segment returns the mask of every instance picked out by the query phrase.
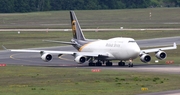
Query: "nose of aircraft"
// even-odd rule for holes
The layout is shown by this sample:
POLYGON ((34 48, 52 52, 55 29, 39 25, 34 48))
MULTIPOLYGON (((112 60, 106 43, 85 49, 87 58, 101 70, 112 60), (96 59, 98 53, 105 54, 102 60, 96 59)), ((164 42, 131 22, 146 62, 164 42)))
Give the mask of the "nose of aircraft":
POLYGON ((134 48, 134 54, 135 52, 138 56, 140 52, 140 49, 138 45, 135 47, 134 48))
POLYGON ((138 55, 139 57, 140 50, 139 46, 137 44, 135 45, 130 46, 130 50, 128 51, 130 56, 132 57, 130 58, 134 58, 133 59, 137 57, 138 55))

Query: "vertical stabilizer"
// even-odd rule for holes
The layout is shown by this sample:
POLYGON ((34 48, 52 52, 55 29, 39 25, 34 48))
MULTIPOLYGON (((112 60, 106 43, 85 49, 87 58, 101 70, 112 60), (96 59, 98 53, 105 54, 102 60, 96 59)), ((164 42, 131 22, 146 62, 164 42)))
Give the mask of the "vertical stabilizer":
POLYGON ((76 16, 74 11, 70 11, 71 22, 73 35, 73 38, 79 40, 85 40, 85 38, 82 31, 76 16))

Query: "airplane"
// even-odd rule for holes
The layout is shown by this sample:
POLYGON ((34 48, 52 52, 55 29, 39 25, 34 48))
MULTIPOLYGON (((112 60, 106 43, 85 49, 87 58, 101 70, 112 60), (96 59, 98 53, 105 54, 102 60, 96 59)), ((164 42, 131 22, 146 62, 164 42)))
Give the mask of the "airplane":
POLYGON ((70 15, 71 21, 72 30, 73 38, 72 36, 71 42, 59 41, 46 40, 44 41, 71 45, 79 51, 57 51, 37 50, 17 49, 8 49, 9 51, 14 52, 37 52, 41 54, 41 58, 46 62, 48 62, 52 60, 52 54, 56 54, 59 56, 66 54, 64 55, 70 55, 74 56, 74 61, 80 64, 86 63, 87 61, 89 66, 102 66, 102 64, 105 64, 107 66, 111 66, 113 65, 112 60, 119 60, 118 65, 121 66, 125 66, 125 62, 128 61, 129 61, 128 67, 133 67, 133 60, 139 56, 140 56, 140 60, 145 63, 150 62, 151 60, 151 56, 148 54, 154 52, 156 57, 161 60, 165 59, 167 56, 166 52, 163 50, 169 50, 176 49, 177 47, 175 42, 173 45, 174 46, 170 46, 159 48, 146 49, 142 50, 140 48, 136 42, 133 38, 122 37, 118 37, 112 38, 105 40, 96 40, 86 39, 83 33, 77 18, 74 11, 70 11, 70 15))

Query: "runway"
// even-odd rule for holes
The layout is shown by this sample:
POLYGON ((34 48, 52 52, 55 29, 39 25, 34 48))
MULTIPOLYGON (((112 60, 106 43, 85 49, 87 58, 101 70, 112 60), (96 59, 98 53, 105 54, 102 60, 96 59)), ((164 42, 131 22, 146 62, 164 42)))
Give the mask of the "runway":
MULTIPOLYGON (((176 74, 180 74, 180 66, 178 65, 166 65, 148 64, 135 64, 134 62, 134 67, 132 68, 127 67, 129 66, 121 67, 117 66, 117 65, 110 67, 103 66, 101 67, 90 67, 86 64, 78 64, 72 60, 74 60, 75 59, 71 56, 65 55, 60 58, 57 57, 57 55, 53 55, 53 60, 49 62, 45 62, 40 58, 40 54, 38 53, 16 53, 3 50, 4 51, 0 51, 0 64, 3 63, 9 65, 25 65, 36 66, 55 67, 66 67, 86 68, 90 69, 94 68, 107 69, 120 70, 124 70, 140 72, 152 72, 165 73, 176 74)), ((137 40, 138 45, 142 48, 153 47, 158 46, 173 45, 174 41, 175 42, 179 45, 180 45, 180 36, 176 36, 178 37, 173 37, 161 38, 151 39, 137 40)), ((58 46, 56 47, 51 47, 37 48, 35 49, 46 50, 50 50, 73 51, 77 51, 71 46, 58 46)), ((172 95, 179 95, 180 93, 179 89, 178 91, 167 92, 170 93, 177 93, 172 95)), ((163 94, 159 93, 158 95, 164 95, 164 92, 163 94)), ((150 95, 157 95, 155 94, 147 94, 150 95)), ((169 93, 168 95, 170 95, 169 93)))
MULTIPOLYGON (((51 65, 56 66, 56 65, 58 66, 63 64, 64 65, 71 64, 71 65, 73 64, 78 65, 74 62, 73 61, 73 57, 71 56, 67 56, 70 58, 67 58, 72 60, 64 60, 57 58, 57 55, 53 55, 53 60, 47 63, 48 62, 43 62, 40 57, 40 55, 39 53, 35 54, 37 53, 16 53, 5 51, 0 51, 0 60, 1 58, 0 62, 2 63, 11 64, 30 65, 38 65, 49 66, 51 65)), ((167 45, 173 45, 174 41, 175 42, 178 44, 180 44, 180 36, 178 36, 176 37, 159 38, 153 39, 137 40, 138 45, 142 48, 145 47, 147 48, 148 47, 162 46, 167 45)), ((59 51, 57 50, 66 51, 77 51, 71 46, 58 46, 56 47, 52 47, 38 48, 36 49, 45 50, 55 50, 59 51)))
MULTIPOLYGON (((24 65, 28 65, 45 66, 85 66, 88 64, 78 64, 72 60, 74 60, 75 59, 71 56, 63 55, 61 59, 56 56, 58 55, 53 55, 53 60, 49 62, 45 62, 40 58, 40 54, 38 53, 16 53, 3 50, 4 51, 0 51, 0 63, 13 64, 24 65)), ((180 36, 178 36, 174 37, 160 38, 153 39, 137 40, 138 45, 142 48, 153 47, 158 46, 173 45, 174 41, 175 42, 178 44, 180 44, 180 36)), ((43 50, 47 50, 64 51, 77 51, 71 46, 58 46, 56 47, 51 47, 37 48, 38 49, 43 50)))

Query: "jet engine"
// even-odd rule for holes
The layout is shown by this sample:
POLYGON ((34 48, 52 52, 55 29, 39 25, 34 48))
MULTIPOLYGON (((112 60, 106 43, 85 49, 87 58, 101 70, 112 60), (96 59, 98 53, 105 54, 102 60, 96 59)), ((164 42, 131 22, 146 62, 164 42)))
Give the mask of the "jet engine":
POLYGON ((44 62, 50 62, 48 61, 52 60, 52 55, 47 53, 46 53, 41 56, 42 60, 46 61, 44 62))
POLYGON ((143 54, 140 56, 140 60, 145 63, 149 62, 150 60, 151 62, 151 58, 149 54, 143 54))
POLYGON ((156 53, 156 57, 161 60, 165 59, 167 55, 164 51, 159 51, 156 53))
POLYGON ((76 57, 75 58, 75 62, 79 63, 80 64, 84 63, 86 60, 86 58, 82 56, 78 56, 76 57))

